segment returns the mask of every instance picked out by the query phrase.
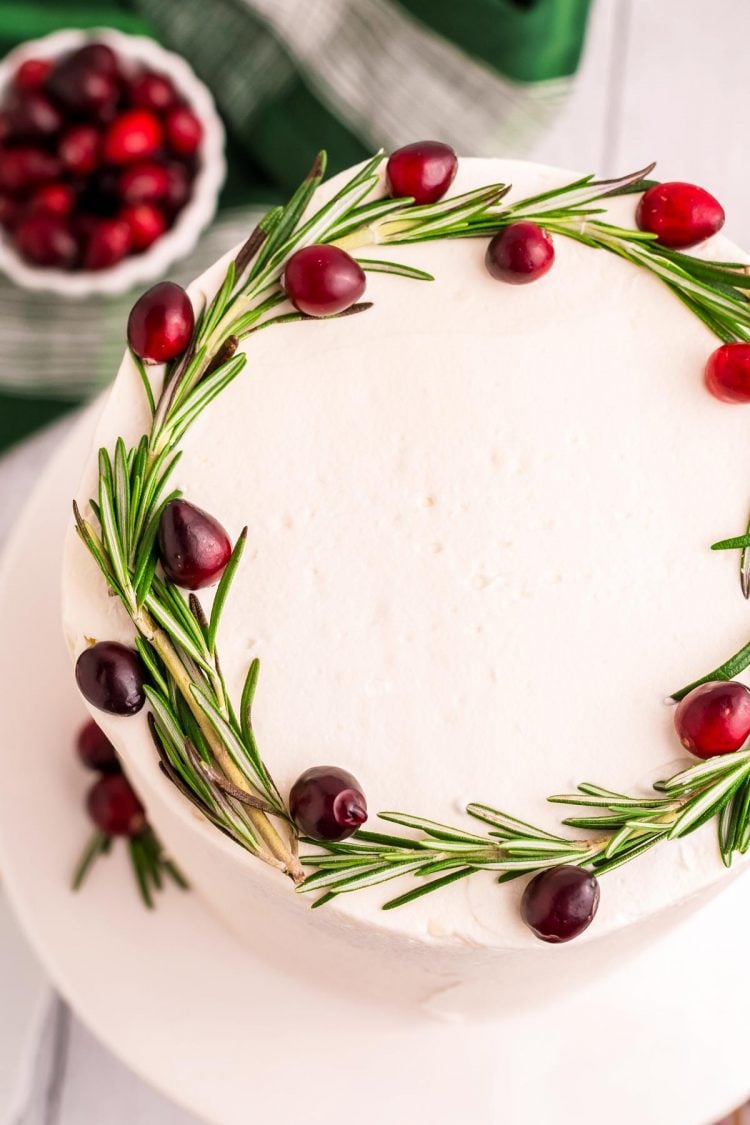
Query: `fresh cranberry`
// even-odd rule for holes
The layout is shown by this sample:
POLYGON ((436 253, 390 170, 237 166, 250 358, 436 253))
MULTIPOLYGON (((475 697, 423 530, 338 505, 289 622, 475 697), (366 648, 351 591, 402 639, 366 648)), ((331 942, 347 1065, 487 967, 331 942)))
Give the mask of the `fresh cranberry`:
POLYGON ((83 258, 83 268, 91 271, 106 269, 116 264, 126 256, 131 247, 130 229, 127 223, 117 218, 102 218, 93 228, 86 245, 83 258))
POLYGON ((187 171, 183 165, 176 163, 170 163, 166 168, 168 179, 168 189, 164 200, 172 215, 181 210, 191 195, 191 182, 187 171))
POLYGON ((61 138, 58 148, 59 155, 68 170, 76 177, 83 177, 92 173, 97 167, 99 159, 100 137, 99 131, 92 125, 81 124, 70 128, 61 138))
POLYGON ((679 182, 668 182, 655 185, 644 193, 638 205, 636 219, 640 229, 655 234, 659 243, 672 249, 683 249, 695 246, 720 230, 724 224, 725 214, 719 202, 703 188, 692 184, 679 182))
POLYGON ((410 144, 393 152, 388 160, 386 169, 388 192, 393 197, 412 197, 418 206, 433 203, 443 197, 453 182, 458 168, 458 158, 451 146, 438 141, 423 141, 410 144))
POLYGON ((183 499, 176 499, 168 504, 161 516, 158 533, 159 557, 166 575, 175 585, 192 590, 203 588, 217 583, 228 563, 232 552, 232 545, 226 531, 213 516, 183 499))
POLYGON ((551 239, 547 233, 534 223, 526 221, 520 221, 510 225, 497 233, 489 243, 485 257, 485 264, 488 271, 494 278, 514 284, 524 284, 537 280, 546 274, 554 263, 554 247, 551 239))
POLYGON ((97 642, 83 651, 78 658, 75 673, 78 686, 85 699, 99 710, 121 715, 132 715, 140 711, 145 702, 144 684, 145 680, 145 670, 138 653, 118 642, 97 642))
POLYGON ((93 68, 84 61, 80 61, 77 53, 60 62, 49 77, 47 88, 50 94, 70 112, 90 117, 97 121, 105 121, 110 119, 119 99, 119 82, 114 74, 106 70, 93 68))
POLYGON ((170 177, 166 168, 162 165, 152 161, 130 165, 123 170, 119 178, 119 192, 122 199, 126 204, 151 203, 158 201, 167 196, 170 188, 170 177))
POLYGON ((130 84, 129 91, 130 102, 134 107, 146 109, 156 112, 163 112, 172 106, 178 98, 171 80, 164 75, 154 72, 144 72, 133 79, 130 84))
POLYGON ((289 804, 291 815, 301 833, 314 839, 332 841, 342 840, 352 835, 367 819, 367 805, 359 782, 348 772, 337 767, 324 766, 307 769, 297 780, 290 791, 289 804))
POLYGON ((90 43, 81 47, 70 56, 71 63, 82 68, 112 75, 118 75, 119 67, 117 56, 112 48, 102 43, 90 43))
POLYGON ((162 142, 162 130, 159 121, 154 114, 147 110, 133 109, 122 114, 113 121, 105 133, 103 143, 103 154, 107 162, 118 165, 126 164, 152 156, 162 142))
POLYGON ((36 265, 66 269, 71 268, 75 263, 78 256, 78 248, 76 240, 66 219, 59 215, 40 212, 29 214, 18 223, 14 231, 14 237, 17 248, 22 257, 36 265))
POLYGON ((735 342, 722 345, 711 354, 707 362, 704 375, 706 385, 711 394, 724 403, 750 403, 750 343, 735 342))
POLYGON ((5 110, 11 132, 17 137, 46 138, 53 136, 61 127, 63 123, 62 115, 49 98, 40 89, 27 92, 14 91, 7 100, 5 110))
POLYGON ((29 207, 30 212, 39 211, 62 216, 68 216, 72 212, 75 201, 75 195, 71 185, 64 183, 52 183, 40 187, 35 191, 30 200, 29 207))
POLYGON ((700 758, 706 759, 717 755, 733 752, 741 748, 750 736, 750 689, 735 681, 714 681, 696 687, 682 699, 675 710, 674 719, 675 728, 682 745, 691 753, 700 758))
POLYGON ((591 923, 597 911, 599 903, 599 883, 594 875, 578 867, 565 865, 540 871, 527 885, 522 896, 521 913, 523 920, 539 939, 551 943, 562 943, 579 936, 591 923))
POLYGON ((24 61, 19 67, 14 77, 14 82, 17 89, 26 92, 38 89, 43 86, 53 69, 54 63, 51 59, 31 58, 24 61))
POLYGON ((137 300, 130 313, 127 328, 128 343, 137 356, 147 362, 158 363, 169 361, 182 353, 189 344, 194 329, 194 313, 189 297, 183 288, 172 282, 162 282, 152 287, 137 300))
POLYGON ((128 225, 130 233, 130 240, 132 249, 137 252, 143 251, 153 244, 166 231, 167 223, 162 211, 150 203, 142 203, 125 207, 121 210, 119 218, 128 225))
POLYGON ((102 777, 94 783, 88 794, 86 802, 87 811, 94 824, 107 836, 119 836, 131 838, 141 833, 146 828, 146 820, 144 808, 123 774, 102 777))
POLYGON ((21 209, 18 201, 9 195, 0 195, 0 226, 7 230, 12 230, 16 223, 19 217, 21 209))
POLYGON ((297 309, 310 316, 319 317, 333 315, 345 310, 359 300, 365 291, 366 279, 361 266, 346 252, 332 245, 313 245, 298 250, 289 258, 284 272, 283 285, 288 298, 297 309))
POLYGON ((79 758, 85 767, 96 772, 109 774, 122 772, 120 763, 113 745, 98 725, 92 720, 88 720, 81 728, 78 735, 76 745, 79 758))
POLYGON ((165 133, 168 146, 176 154, 183 157, 190 157, 196 153, 200 145, 203 135, 203 127, 201 121, 193 111, 183 106, 176 106, 167 112, 165 120, 165 133))
POLYGON ((0 159, 0 189, 12 192, 20 192, 57 178, 60 172, 60 161, 42 149, 29 146, 22 146, 6 150, 0 159))

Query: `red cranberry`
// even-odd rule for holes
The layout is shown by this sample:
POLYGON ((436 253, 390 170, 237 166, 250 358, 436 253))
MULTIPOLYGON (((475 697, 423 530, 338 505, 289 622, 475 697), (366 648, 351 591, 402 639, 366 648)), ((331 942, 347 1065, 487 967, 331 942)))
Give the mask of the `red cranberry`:
POLYGON ((162 212, 156 207, 149 203, 143 203, 123 208, 118 217, 127 224, 130 232, 130 242, 132 250, 136 252, 143 251, 153 244, 165 232, 167 225, 166 220, 162 212))
POLYGON ((19 67, 14 78, 15 86, 20 90, 26 92, 40 88, 46 81, 52 71, 54 64, 51 59, 32 58, 24 61, 19 67))
POLYGON ((183 106, 176 106, 167 113, 165 120, 165 132, 168 146, 176 154, 183 157, 189 157, 196 153, 200 145, 203 135, 203 127, 201 121, 193 111, 183 106))
POLYGON ((19 192, 57 178, 60 171, 60 165, 58 160, 42 149, 27 146, 5 150, 0 159, 0 188, 12 192, 19 192))
POLYGON ((145 72, 135 77, 130 84, 129 93, 130 101, 133 106, 158 112, 163 112, 175 103, 177 96, 175 89, 171 81, 165 75, 153 72, 145 72))
POLYGON ((79 731, 76 744, 78 755, 83 765, 88 769, 101 773, 111 774, 121 772, 121 766, 113 745, 98 725, 92 720, 88 720, 79 731))
POLYGON ((336 767, 325 766, 307 769, 292 786, 289 799, 290 812, 300 832, 314 839, 333 841, 342 840, 352 835, 367 819, 366 801, 358 781, 348 772, 336 767))
POLYGON ((435 141, 423 141, 410 144, 393 152, 388 160, 386 170, 388 192, 393 197, 412 197, 417 205, 434 203, 445 195, 456 175, 458 164, 456 153, 449 145, 435 141))
POLYGON ((684 748, 697 757, 705 759, 721 754, 733 752, 742 747, 750 735, 750 689, 735 681, 714 681, 696 687, 685 696, 677 706, 674 716, 675 729, 684 748))
POLYGON ((297 250, 289 259, 284 272, 283 285, 289 299, 298 310, 315 317, 329 316, 343 311, 358 301, 365 291, 366 281, 364 272, 358 263, 344 251, 332 245, 314 245, 297 250))
POLYGON ((727 403, 750 403, 750 344, 737 342, 725 344, 716 349, 708 359, 704 375, 707 388, 717 399, 727 403))
POLYGON ((146 827, 145 811, 134 791, 123 774, 102 777, 94 783, 88 794, 86 802, 87 811, 92 821, 104 834, 111 836, 134 837, 141 833, 146 827))
POLYGON ((20 221, 14 231, 15 242, 19 252, 23 258, 36 265, 66 269, 74 265, 78 255, 78 248, 76 240, 65 218, 59 215, 40 212, 30 214, 20 221))
POLYGON ((158 363, 170 360, 181 354, 188 347, 194 326, 194 314, 190 300, 185 290, 174 282, 162 282, 152 287, 137 300, 130 313, 127 328, 128 343, 137 356, 147 362, 158 363))
POLYGON ((0 111, 0 142, 6 140, 10 135, 10 124, 7 115, 4 111, 0 111))
POLYGON ((74 54, 60 63, 51 74, 46 87, 51 95, 69 111, 91 117, 98 121, 105 121, 110 118, 117 104, 119 96, 119 84, 115 75, 109 71, 94 68, 82 61, 74 54))
POLYGON ((62 216, 67 216, 72 212, 75 200, 74 192, 70 184, 60 183, 52 183, 39 187, 32 196, 29 205, 29 211, 41 211, 62 216))
POLYGON ((83 177, 88 175, 96 169, 99 160, 100 134, 94 126, 82 124, 71 128, 61 138, 58 148, 59 155, 68 170, 77 177, 83 177))
POLYGON ((84 251, 83 268, 92 271, 110 268, 124 258, 131 248, 131 240, 130 229, 127 223, 117 218, 102 218, 93 228, 84 251))
POLYGON ((102 43, 90 43, 81 47, 70 56, 71 64, 95 71, 112 75, 117 75, 119 68, 117 56, 112 48, 102 43))
POLYGON ((108 163, 120 165, 150 157, 160 146, 162 139, 162 130, 159 121, 154 114, 146 110, 134 109, 125 112, 116 118, 106 131, 103 142, 103 154, 108 163))
POLYGON ((119 643, 106 641, 97 643, 85 649, 78 658, 75 673, 78 686, 85 699, 100 710, 119 715, 132 715, 141 710, 145 701, 144 685, 145 679, 145 670, 140 658, 135 651, 119 643))
POLYGON ((170 187, 170 177, 167 169, 160 164, 151 161, 131 165, 125 168, 119 178, 119 190, 122 200, 127 204, 150 203, 161 200, 168 194, 170 187))
POLYGON ((597 911, 599 903, 599 883, 594 875, 578 867, 566 865, 541 871, 527 885, 522 896, 521 913, 523 920, 539 939, 551 943, 562 943, 579 936, 591 923, 597 911))
POLYGON ((165 202, 172 214, 181 210, 191 195, 191 183, 190 178, 184 166, 175 162, 166 166, 168 178, 168 188, 165 198, 165 202))
POLYGON ((9 195, 0 195, 0 226, 7 230, 12 230, 16 223, 19 217, 21 208, 17 200, 9 195))
POLYGON ((705 190, 693 184, 678 182, 668 182, 653 186, 644 193, 638 205, 636 219, 640 229, 655 234, 659 243, 669 248, 683 249, 695 246, 720 230, 724 224, 725 216, 723 209, 717 200, 705 190))
POLYGON ((53 136, 61 127, 63 123, 61 114, 49 98, 40 89, 27 92, 15 91, 7 101, 5 109, 10 130, 14 135, 40 138, 53 136))
POLYGON ((547 233, 534 223, 525 221, 520 221, 510 225, 497 233, 489 243, 485 257, 486 268, 494 278, 514 284, 524 284, 537 280, 546 274, 554 263, 554 247, 551 239, 547 233))
POLYGON ((184 499, 177 499, 168 504, 161 516, 158 535, 159 555, 166 576, 178 586, 192 590, 206 587, 218 582, 231 556, 232 546, 226 531, 214 517, 184 499))

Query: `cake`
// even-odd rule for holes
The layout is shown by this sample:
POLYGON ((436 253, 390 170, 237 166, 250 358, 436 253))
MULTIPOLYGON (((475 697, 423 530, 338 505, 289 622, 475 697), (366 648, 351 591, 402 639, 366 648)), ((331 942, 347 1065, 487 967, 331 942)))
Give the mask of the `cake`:
MULTIPOLYGON (((378 810, 398 810, 475 833, 484 830, 464 812, 469 801, 492 805, 558 834, 561 810, 545 799, 589 781, 621 793, 655 797, 651 785, 691 765, 675 734, 669 694, 717 665, 746 642, 748 610, 740 595, 735 552, 710 552, 711 543, 746 527, 750 457, 745 415, 708 394, 700 374, 718 339, 650 270, 554 232, 555 267, 535 285, 501 285, 483 266, 487 239, 459 238, 351 250, 355 256, 397 262, 434 275, 434 282, 370 271, 365 296, 373 305, 360 315, 279 325, 241 341, 248 364, 187 430, 170 486, 221 521, 234 542, 245 524, 249 535, 218 633, 222 667, 231 698, 239 700, 250 660, 262 660, 252 719, 260 750, 284 797, 302 770, 330 762, 351 772, 364 787, 373 831, 395 831, 376 819, 378 810)), ((408 879, 338 895, 319 909, 286 878, 223 834, 163 775, 144 709, 130 718, 91 710, 115 745, 160 837, 206 903, 261 956, 375 1000, 467 1013, 508 1008, 577 982, 644 947, 732 877, 717 848, 715 822, 604 875, 597 921, 576 941, 556 948, 540 943, 520 919, 523 878, 497 886, 497 871, 483 870, 392 911, 381 905, 412 885, 408 879)), ((98 639, 133 644, 133 625, 72 528, 66 546, 63 580, 64 629, 73 659, 98 639)), ((134 447, 151 422, 137 364, 128 353, 105 401, 77 498, 81 512, 97 494, 97 448, 134 447)), ((502 204, 560 187, 579 178, 564 170, 508 160, 461 159, 451 196, 494 184, 513 184, 502 204)), ((216 295, 236 247, 188 288, 196 310, 216 295)), ((605 199, 606 221, 631 230, 639 195, 605 199)), ((697 254, 737 263, 743 255, 718 234, 697 254)), ((331 199, 352 176, 347 172, 318 188, 312 210, 331 199)), ((158 391, 161 367, 147 369, 158 391)))

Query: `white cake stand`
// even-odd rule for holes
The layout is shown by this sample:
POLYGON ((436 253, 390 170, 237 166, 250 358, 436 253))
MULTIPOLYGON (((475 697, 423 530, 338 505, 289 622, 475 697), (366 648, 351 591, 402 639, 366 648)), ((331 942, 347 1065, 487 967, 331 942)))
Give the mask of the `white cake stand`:
POLYGON ((368 1125, 390 1122, 554 1125, 706 1125, 743 1100, 750 1088, 750 981, 747 927, 750 884, 745 876, 647 952, 561 1002, 493 1022, 445 1024, 415 1012, 412 1018, 327 995, 312 982, 281 974, 255 958, 215 921, 193 894, 167 893, 152 914, 143 909, 132 887, 123 849, 99 865, 77 898, 68 889, 71 868, 88 830, 80 806, 87 779, 71 754, 71 735, 83 716, 59 630, 59 559, 69 503, 92 434, 93 414, 87 413, 45 474, 16 530, 0 576, 0 651, 2 724, 0 728, 0 867, 12 901, 41 960, 58 987, 92 1029, 138 1073, 198 1115, 221 1125, 245 1125, 250 1120, 318 1125, 341 1119, 368 1125))

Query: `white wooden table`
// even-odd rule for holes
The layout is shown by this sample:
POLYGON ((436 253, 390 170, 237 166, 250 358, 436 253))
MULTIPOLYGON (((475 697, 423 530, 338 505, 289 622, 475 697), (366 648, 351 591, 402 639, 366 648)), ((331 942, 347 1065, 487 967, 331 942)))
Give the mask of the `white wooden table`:
MULTIPOLYGON (((578 84, 560 118, 530 153, 506 153, 607 175, 633 170, 658 157, 660 177, 695 180, 716 193, 728 212, 727 234, 741 244, 750 246, 750 203, 747 198, 744 130, 739 129, 747 104, 746 50, 750 37, 750 6, 746 0, 658 0, 596 0, 578 84)), ((0 1125, 188 1125, 195 1120, 158 1095, 128 1071, 92 1037, 48 987, 9 915, 0 894, 0 1125)), ((0 459, 0 543, 49 455, 68 427, 65 421, 0 459)))

